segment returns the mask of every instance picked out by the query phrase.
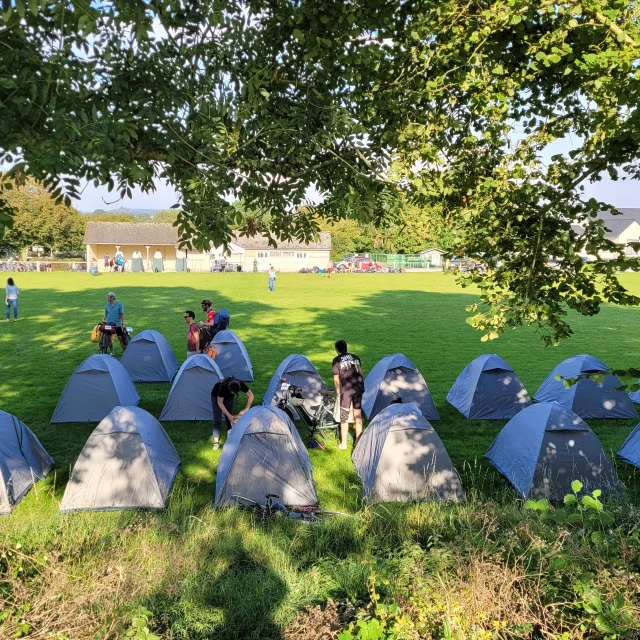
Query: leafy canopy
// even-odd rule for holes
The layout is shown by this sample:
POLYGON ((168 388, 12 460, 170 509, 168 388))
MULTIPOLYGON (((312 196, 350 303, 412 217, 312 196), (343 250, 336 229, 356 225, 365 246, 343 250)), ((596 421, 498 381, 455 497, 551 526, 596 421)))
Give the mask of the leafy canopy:
MULTIPOLYGON (((490 339, 509 327, 530 323, 543 327, 548 343, 571 334, 565 316, 568 308, 592 316, 604 301, 637 305, 615 278, 618 268, 639 266, 607 238, 596 213, 606 205, 581 197, 582 183, 607 171, 615 180, 623 167, 632 178, 640 175, 638 20, 636 4, 623 0, 419 0, 413 3, 388 0, 323 1, 287 0, 108 0, 97 4, 86 0, 5 0, 0 25, 0 158, 43 181, 58 198, 77 196, 81 179, 107 185, 124 197, 135 186, 152 190, 155 177, 168 180, 182 196, 177 222, 183 240, 199 247, 230 240, 230 229, 240 224, 246 234, 256 230, 229 201, 236 199, 269 217, 269 232, 280 238, 311 239, 325 220, 348 218, 382 228, 399 223, 406 204, 446 220, 455 252, 485 261, 488 271, 465 276, 481 288, 484 303, 469 320, 490 339), (576 143, 573 152, 543 161, 554 141, 569 137, 576 143), (577 252, 582 248, 595 256, 610 251, 616 259, 584 265, 577 252), (310 186, 324 195, 322 205, 304 207, 310 186), (570 226, 574 221, 585 229, 579 238, 570 226), (558 262, 555 270, 546 267, 550 256, 558 262)), ((10 210, 5 199, 0 214, 6 223, 10 210)))

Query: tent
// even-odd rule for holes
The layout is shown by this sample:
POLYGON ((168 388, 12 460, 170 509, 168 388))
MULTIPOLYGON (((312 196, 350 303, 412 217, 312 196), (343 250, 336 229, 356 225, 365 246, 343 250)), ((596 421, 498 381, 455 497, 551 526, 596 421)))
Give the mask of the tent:
POLYGON ((140 251, 137 250, 132 253, 132 264, 131 268, 132 272, 144 272, 144 265, 142 255, 140 251))
POLYGON ((175 272, 187 272, 187 267, 186 252, 183 250, 176 250, 175 272))
POLYGON ((109 355, 97 354, 89 357, 74 371, 61 396, 51 419, 51 423, 88 422, 98 422, 110 413, 113 408, 119 405, 133 406, 138 404, 140 398, 127 371, 117 359, 109 355))
POLYGON ((626 419, 639 417, 629 396, 623 391, 615 390, 622 385, 620 381, 615 375, 607 374, 602 382, 597 382, 588 378, 583 378, 566 389, 563 380, 556 380, 554 376, 559 376, 565 379, 577 378, 580 374, 601 372, 609 369, 603 362, 592 356, 583 354, 568 358, 555 367, 539 388, 535 395, 535 399, 539 402, 557 402, 566 409, 573 411, 584 419, 597 418, 626 419))
POLYGON ((30 429, 15 416, 0 410, 0 515, 9 515, 31 487, 36 480, 43 479, 54 464, 53 460, 30 429))
POLYGON ((405 403, 415 403, 420 409, 427 420, 439 420, 440 418, 426 383, 422 375, 415 365, 402 354, 395 354, 386 357, 379 361, 368 374, 365 380, 365 391, 362 404, 363 411, 371 421, 381 410, 390 405, 393 400, 400 398, 405 403))
POLYGON ((319 391, 326 388, 324 383, 318 371, 305 355, 293 354, 283 360, 272 377, 263 399, 263 405, 274 405, 277 401, 281 378, 285 378, 290 383, 303 389, 305 398, 303 404, 311 415, 322 401, 319 391))
POLYGON ((217 472, 215 506, 233 506, 232 494, 236 494, 264 505, 266 494, 279 495, 279 501, 289 506, 312 506, 317 504, 318 500, 313 478, 313 471, 307 452, 297 431, 288 416, 276 407, 256 406, 243 415, 230 432, 224 445, 217 472))
POLYGON ((531 404, 531 400, 521 381, 507 362, 495 354, 483 354, 475 359, 465 367, 452 386, 447 396, 447 401, 457 409, 468 419, 508 419, 512 417, 518 412, 531 404))
POLYGON ((153 260, 153 272, 163 272, 163 258, 162 253, 158 250, 154 253, 153 260))
POLYGON ((120 361, 128 372, 133 382, 171 382, 179 366, 175 354, 165 337, 156 330, 144 330, 132 339, 120 361))
POLYGON ((544 498, 560 500, 571 491, 572 480, 579 480, 587 493, 599 488, 604 493, 616 493, 621 486, 614 468, 598 439, 580 416, 556 403, 533 404, 515 415, 499 433, 485 456, 513 485, 518 493, 525 498, 544 498))
POLYGON ((465 496, 460 479, 440 438, 415 403, 390 405, 378 413, 363 433, 354 450, 353 459, 356 471, 362 482, 365 495, 370 502, 437 500, 464 501, 465 496))
POLYGON ((215 348, 218 352, 215 358, 216 363, 222 372, 224 377, 234 376, 240 380, 247 382, 253 381, 253 370, 249 355, 241 339, 233 332, 229 330, 223 330, 216 334, 212 341, 211 346, 215 348))
MULTIPOLYGON (((637 390, 637 391, 629 393, 629 396, 633 403, 638 404, 640 404, 640 390, 637 390)), ((638 380, 637 383, 640 384, 640 380, 638 380)))
POLYGON ((212 420, 211 392, 214 385, 224 377, 215 362, 207 354, 196 354, 191 356, 183 363, 175 377, 168 397, 160 416, 160 421, 181 421, 212 420))
POLYGON ((90 436, 77 459, 66 487, 60 507, 61 513, 88 510, 154 509, 163 509, 180 463, 180 459, 168 436, 160 424, 151 414, 140 408, 119 406, 103 419, 90 436))
POLYGON ((617 453, 618 457, 628 463, 637 467, 640 467, 640 425, 639 423, 627 438, 620 449, 617 453))

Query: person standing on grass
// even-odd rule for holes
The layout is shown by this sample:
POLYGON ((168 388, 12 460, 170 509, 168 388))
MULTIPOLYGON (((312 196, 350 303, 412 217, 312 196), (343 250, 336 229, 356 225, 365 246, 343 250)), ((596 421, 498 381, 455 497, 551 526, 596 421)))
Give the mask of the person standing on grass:
POLYGON ((5 322, 10 322, 10 310, 13 306, 14 323, 18 320, 18 300, 19 290, 13 279, 9 276, 5 290, 6 319, 5 322))
MULTIPOLYGON (((116 294, 110 291, 107 296, 107 303, 105 307, 105 312, 103 321, 115 325, 116 329, 116 334, 120 343, 123 353, 126 349, 123 337, 123 328, 125 320, 125 312, 123 304, 116 300, 116 294)), ((113 337, 111 334, 110 338, 111 352, 113 352, 113 337)))
POLYGON ((359 439, 362 433, 362 416, 361 407, 364 390, 364 379, 360 360, 358 356, 348 353, 347 341, 339 340, 335 343, 335 348, 338 355, 332 362, 332 371, 337 395, 340 400, 340 429, 341 441, 338 449, 347 449, 347 441, 350 409, 352 409, 355 422, 355 443, 359 439))
POLYGON ((330 260, 325 268, 326 276, 329 280, 331 278, 331 274, 333 269, 333 264, 330 260))
POLYGON ((184 312, 184 318, 187 325, 187 358, 192 355, 199 353, 200 335, 200 327, 195 321, 195 313, 189 310, 184 312))
POLYGON ((216 312, 212 307, 212 301, 209 299, 203 299, 201 302, 201 307, 205 315, 205 321, 199 323, 200 331, 200 342, 201 340, 200 350, 204 353, 210 342, 211 342, 216 312))
POLYGON ((104 259, 104 265, 105 269, 109 268, 109 265, 110 261, 109 254, 105 254, 104 259))
POLYGON ((229 431, 240 417, 251 408, 255 396, 246 384, 233 376, 231 376, 216 383, 211 392, 211 396, 213 415, 212 430, 213 450, 219 449, 220 430, 222 421, 223 414, 229 431), (235 400, 237 396, 241 391, 247 394, 248 400, 245 408, 236 415, 234 415, 235 407, 235 400))
POLYGON ((275 292, 276 275, 276 271, 272 264, 271 266, 270 264, 269 273, 268 271, 269 285, 269 289, 267 289, 271 292, 275 292))

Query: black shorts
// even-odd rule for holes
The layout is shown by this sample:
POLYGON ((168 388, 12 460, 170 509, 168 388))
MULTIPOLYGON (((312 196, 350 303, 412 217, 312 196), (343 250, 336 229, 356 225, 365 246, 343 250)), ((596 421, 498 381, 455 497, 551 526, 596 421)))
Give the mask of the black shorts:
POLYGON ((123 330, 121 326, 120 327, 116 326, 115 328, 117 337, 118 336, 121 337, 123 336, 123 330))
POLYGON ((348 420, 350 408, 357 409, 361 409, 363 392, 358 389, 347 389, 341 391, 340 397, 341 421, 345 422, 348 420))

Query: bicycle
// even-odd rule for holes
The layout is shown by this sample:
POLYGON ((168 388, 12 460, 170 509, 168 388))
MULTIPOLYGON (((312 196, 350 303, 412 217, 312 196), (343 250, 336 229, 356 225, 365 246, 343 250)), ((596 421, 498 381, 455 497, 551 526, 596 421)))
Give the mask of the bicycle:
POLYGON ((281 383, 276 396, 276 406, 283 411, 293 420, 295 415, 299 415, 309 431, 309 446, 326 449, 325 445, 318 440, 316 436, 325 440, 328 434, 332 434, 339 440, 339 433, 340 423, 334 419, 333 412, 335 401, 335 389, 323 389, 319 390, 322 400, 313 412, 309 411, 304 404, 303 389, 288 382, 285 378, 281 378, 281 383))
POLYGON ((350 514, 338 512, 333 512, 321 510, 318 505, 312 506, 288 506, 276 501, 280 497, 275 494, 266 494, 264 505, 238 494, 232 494, 231 499, 235 502, 235 506, 242 510, 250 511, 259 515, 262 520, 266 520, 275 517, 286 517, 306 523, 319 523, 324 521, 327 517, 339 515, 348 517, 350 514))
MULTIPOLYGON (((112 336, 116 334, 116 328, 115 324, 102 322, 99 324, 100 338, 98 345, 99 351, 102 354, 106 354, 112 351, 112 345, 111 340, 112 336)), ((132 328, 123 326, 122 337, 125 348, 127 347, 130 341, 130 336, 132 332, 132 328)))

